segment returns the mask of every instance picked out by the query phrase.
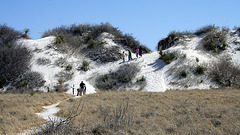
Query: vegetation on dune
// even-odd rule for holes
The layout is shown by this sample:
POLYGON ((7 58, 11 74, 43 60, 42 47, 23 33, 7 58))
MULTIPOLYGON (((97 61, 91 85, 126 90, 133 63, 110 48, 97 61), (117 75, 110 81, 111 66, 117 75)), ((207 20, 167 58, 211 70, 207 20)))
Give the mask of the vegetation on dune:
POLYGON ((202 40, 202 43, 205 49, 209 51, 212 51, 225 50, 228 45, 226 43, 226 34, 228 33, 229 29, 230 28, 224 27, 223 26, 221 30, 220 27, 218 27, 214 25, 207 25, 198 29, 194 32, 187 31, 179 32, 174 31, 170 32, 166 38, 161 39, 158 43, 157 49, 160 50, 165 50, 171 47, 176 45, 182 40, 187 37, 198 36, 205 34, 205 35, 202 40))
POLYGON ((170 63, 175 59, 176 59, 176 57, 174 53, 162 53, 162 56, 161 54, 160 59, 162 59, 165 63, 169 64, 170 63))
POLYGON ((219 84, 220 86, 225 87, 235 87, 240 88, 240 68, 232 63, 228 58, 228 57, 224 56, 226 57, 220 58, 217 62, 213 62, 213 63, 209 70, 210 70, 210 74, 209 75, 211 79, 219 84))
POLYGON ((117 90, 119 87, 120 86, 124 84, 128 84, 131 83, 131 82, 139 71, 139 69, 136 64, 129 65, 131 64, 127 64, 120 66, 117 71, 108 73, 108 74, 101 75, 96 78, 95 84, 98 89, 103 90, 117 90))
POLYGON ((209 31, 206 35, 201 41, 203 45, 204 48, 209 51, 219 52, 219 50, 226 50, 227 46, 228 46, 226 42, 226 34, 227 34, 229 30, 226 28, 221 29, 223 30, 215 30, 209 31))
POLYGON ((23 48, 21 44, 16 44, 15 41, 23 35, 22 33, 11 28, 5 25, 0 25, 0 55, 0 74, 4 81, 5 79, 5 84, 1 84, 2 86, 8 83, 14 82, 19 76, 23 74, 27 71, 29 70, 30 61, 31 57, 32 56, 30 51, 26 48, 24 46, 23 48))
POLYGON ((92 25, 88 24, 82 25, 84 24, 76 25, 74 24, 69 27, 65 26, 58 27, 54 29, 48 31, 44 33, 42 37, 44 37, 52 35, 56 36, 61 35, 64 40, 65 38, 65 43, 69 45, 72 48, 77 48, 82 47, 83 44, 88 44, 89 48, 93 48, 97 44, 101 44, 105 43, 101 41, 97 41, 97 38, 104 32, 110 33, 110 34, 114 35, 114 42, 116 42, 122 44, 132 51, 134 51, 141 46, 143 47, 143 52, 146 53, 151 51, 146 47, 140 44, 135 38, 128 34, 123 34, 119 29, 114 27, 109 23, 100 23, 102 24, 92 25))

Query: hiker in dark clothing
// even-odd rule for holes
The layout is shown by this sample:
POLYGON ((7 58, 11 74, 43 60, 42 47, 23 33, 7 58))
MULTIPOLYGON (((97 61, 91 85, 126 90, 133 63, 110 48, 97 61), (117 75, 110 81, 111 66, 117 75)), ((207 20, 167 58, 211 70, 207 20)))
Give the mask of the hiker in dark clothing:
POLYGON ((128 61, 132 60, 132 53, 129 49, 128 51, 129 53, 128 57, 128 61))
POLYGON ((80 93, 80 97, 81 96, 86 94, 86 86, 84 82, 83 84, 83 80, 82 82, 81 80, 80 87, 78 90, 77 97, 80 93))
POLYGON ((142 57, 143 51, 142 47, 140 45, 139 52, 140 57, 142 57))

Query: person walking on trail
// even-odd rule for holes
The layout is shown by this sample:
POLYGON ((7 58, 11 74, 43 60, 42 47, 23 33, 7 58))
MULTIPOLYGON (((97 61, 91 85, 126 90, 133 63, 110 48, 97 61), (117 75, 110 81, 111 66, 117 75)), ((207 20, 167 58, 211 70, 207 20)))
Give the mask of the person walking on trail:
POLYGON ((123 59, 123 62, 125 62, 125 54, 124 50, 122 55, 123 59))
POLYGON ((142 47, 140 45, 139 52, 140 57, 142 57, 143 51, 142 47))
POLYGON ((132 54, 130 50, 128 50, 129 54, 128 55, 128 61, 132 60, 132 54))
POLYGON ((137 47, 136 52, 136 57, 138 58, 139 53, 139 49, 137 47))
POLYGON ((83 84, 83 80, 82 82, 81 80, 80 87, 78 90, 77 96, 80 95, 81 96, 86 94, 86 86, 84 82, 83 84))

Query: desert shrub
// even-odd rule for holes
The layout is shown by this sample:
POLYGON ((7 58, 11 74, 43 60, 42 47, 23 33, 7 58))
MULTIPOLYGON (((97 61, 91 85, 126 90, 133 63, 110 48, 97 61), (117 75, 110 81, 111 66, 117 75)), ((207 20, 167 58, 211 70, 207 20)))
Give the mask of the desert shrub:
POLYGON ((116 46, 110 47, 105 48, 104 46, 96 46, 93 51, 93 49, 84 50, 84 52, 87 52, 87 55, 91 60, 103 63, 116 61, 121 59, 120 47, 116 46))
POLYGON ((122 84, 126 84, 131 83, 132 79, 134 78, 139 71, 139 69, 136 64, 131 64, 133 65, 127 64, 120 66, 117 71, 113 72, 108 73, 110 74, 105 74, 98 77, 96 79, 95 84, 96 82, 96 87, 102 90, 114 90, 118 89, 118 87, 122 84))
POLYGON ((6 83, 11 82, 18 78, 18 76, 26 72, 29 68, 30 61, 31 57, 31 52, 26 48, 19 44, 15 44, 15 41, 19 38, 21 37, 22 33, 11 28, 5 25, 0 25, 0 74, 4 79, 5 77, 6 83))
POLYGON ((218 29, 219 28, 214 25, 207 25, 205 26, 204 26, 196 30, 194 34, 198 36, 203 35, 201 34, 206 34, 207 33, 218 29))
POLYGON ((4 77, 0 76, 0 88, 2 88, 6 83, 6 79, 4 77))
POLYGON ((176 58, 174 53, 165 53, 159 58, 162 59, 165 63, 169 64, 170 63, 176 58))
POLYGON ((179 73, 180 77, 186 78, 184 77, 187 77, 187 72, 184 70, 183 70, 179 73))
POLYGON ((0 25, 0 44, 1 48, 3 46, 7 46, 9 44, 14 44, 14 43, 16 40, 17 39, 21 37, 21 35, 22 35, 24 34, 20 32, 13 29, 14 28, 9 27, 6 25, 0 25))
POLYGON ((99 107, 98 109, 99 115, 102 119, 100 124, 95 128, 94 127, 93 131, 101 134, 103 130, 105 132, 108 131, 112 131, 116 132, 122 130, 127 131, 132 128, 132 127, 134 123, 134 115, 133 110, 130 106, 129 108, 129 100, 127 100, 119 103, 116 107, 111 110, 108 108, 100 106, 99 107))
POLYGON ((13 45, 11 48, 7 47, 1 47, 0 50, 0 72, 1 76, 5 78, 7 82, 11 82, 18 78, 18 76, 26 72, 29 68, 31 57, 31 53, 27 48, 18 46, 19 45, 13 45))
POLYGON ((89 63, 87 61, 83 61, 82 64, 82 70, 87 71, 89 68, 89 63))
POLYGON ((36 62, 37 62, 38 65, 46 65, 51 63, 51 60, 46 58, 38 58, 36 62))
POLYGON ((45 84, 45 80, 44 80, 42 75, 40 73, 36 72, 27 72, 21 76, 16 83, 13 84, 18 87, 23 87, 27 85, 30 87, 28 88, 32 88, 31 89, 43 86, 45 84))
POLYGON ((58 82, 54 87, 55 87, 55 91, 58 92, 62 93, 60 92, 65 92, 69 89, 67 87, 68 85, 63 83, 66 81, 59 79, 58 82))
POLYGON ((195 73, 198 75, 203 75, 205 70, 206 69, 202 66, 197 66, 195 69, 195 73))
MULTIPOLYGON (((100 23, 102 24, 91 25, 87 24, 83 25, 84 24, 76 25, 72 25, 69 27, 64 26, 58 27, 52 30, 50 30, 44 33, 43 36, 44 37, 52 35, 56 36, 59 35, 63 35, 63 36, 65 39, 67 44, 71 47, 76 48, 76 47, 79 48, 82 44, 83 43, 88 44, 89 42, 90 46, 88 47, 93 47, 91 46, 95 44, 92 44, 90 40, 94 40, 96 41, 98 37, 99 36, 104 32, 110 33, 110 34, 114 35, 114 41, 122 44, 132 51, 134 51, 141 46, 142 46, 143 50, 143 54, 144 53, 150 52, 150 49, 140 44, 135 38, 128 34, 126 34, 124 35, 121 31, 114 27, 109 23, 100 23)), ((99 41, 98 44, 103 44, 104 42, 99 41)))
POLYGON ((65 42, 64 36, 62 35, 57 35, 56 39, 55 44, 64 44, 65 42))
POLYGON ((25 30, 24 28, 24 33, 21 37, 23 38, 30 39, 29 35, 28 35, 30 30, 27 28, 25 30))
POLYGON ((137 82, 145 82, 146 80, 147 79, 143 76, 139 79, 137 79, 137 82))
POLYGON ((14 88, 10 88, 8 91, 8 93, 22 93, 29 92, 36 88, 38 88, 44 86, 45 82, 46 82, 41 74, 37 72, 27 72, 23 74, 17 79, 12 83, 12 86, 16 87, 14 88))
POLYGON ((64 65, 66 62, 66 58, 61 57, 54 62, 56 64, 54 65, 60 66, 64 65))
POLYGON ((187 31, 183 32, 181 32, 171 31, 166 38, 163 39, 158 42, 158 44, 157 48, 160 52, 160 50, 164 50, 169 48, 175 45, 176 45, 177 42, 185 36, 191 36, 193 35, 192 32, 187 31))
POLYGON ((96 41, 92 39, 91 38, 88 42, 88 48, 94 48, 99 45, 103 45, 107 43, 104 41, 96 41))
POLYGON ((55 75, 59 80, 61 80, 65 82, 71 80, 73 76, 73 73, 65 71, 62 71, 60 72, 55 75))
POLYGON ((224 29, 217 31, 219 30, 214 30, 207 33, 205 37, 201 40, 202 43, 204 48, 209 51, 219 52, 217 51, 221 50, 225 50, 227 47, 228 46, 226 42, 226 35, 228 32, 228 30, 223 28, 224 29))
POLYGON ((71 71, 72 70, 72 66, 71 65, 67 65, 65 69, 68 71, 71 71))
POLYGON ((224 87, 239 87, 240 81, 240 69, 236 66, 227 58, 222 58, 217 61, 219 62, 214 63, 213 61, 213 64, 210 69, 210 74, 211 79, 219 84, 224 87))
POLYGON ((63 113, 66 113, 68 117, 63 119, 61 118, 57 119, 53 119, 49 118, 49 121, 45 124, 38 127, 40 127, 40 131, 35 132, 34 135, 49 135, 53 134, 58 135, 64 135, 71 134, 69 135, 76 134, 86 134, 84 131, 83 127, 78 127, 74 125, 75 118, 80 115, 83 109, 84 104, 81 102, 79 102, 79 104, 71 106, 73 107, 63 113))

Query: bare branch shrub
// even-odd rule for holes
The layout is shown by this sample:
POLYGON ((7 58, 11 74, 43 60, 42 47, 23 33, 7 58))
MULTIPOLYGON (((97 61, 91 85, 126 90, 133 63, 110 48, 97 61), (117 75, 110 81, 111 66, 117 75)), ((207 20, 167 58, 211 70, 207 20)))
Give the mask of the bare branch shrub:
POLYGON ((225 58, 222 58, 218 60, 219 61, 215 63, 211 66, 210 71, 210 76, 212 79, 214 81, 221 85, 223 87, 239 87, 240 81, 240 69, 233 64, 229 59, 225 58))
POLYGON ((38 65, 46 65, 51 63, 51 60, 46 58, 38 58, 36 62, 37 62, 38 65))
POLYGON ((98 110, 100 117, 101 115, 102 121, 97 127, 98 128, 94 128, 93 131, 96 132, 100 133, 104 131, 105 133, 107 129, 108 130, 112 131, 117 132, 122 130, 127 131, 133 126, 134 122, 134 117, 133 108, 130 108, 129 105, 129 98, 128 100, 120 102, 117 106, 117 107, 112 110, 109 108, 104 107, 100 106, 99 106, 98 110), (98 130, 101 129, 103 130, 98 130))
POLYGON ((103 63, 116 61, 121 59, 120 47, 116 46, 114 47, 110 47, 106 48, 102 46, 97 46, 93 49, 83 50, 89 54, 87 55, 91 60, 99 62, 103 62, 103 63))
POLYGON ((62 71, 58 73, 55 75, 58 79, 59 80, 61 80, 65 82, 71 80, 73 75, 73 73, 69 72, 66 70, 67 71, 62 71))
POLYGON ((105 90, 114 90, 118 89, 119 86, 124 83, 131 83, 131 82, 135 77, 136 75, 139 71, 139 69, 136 64, 131 64, 133 65, 127 64, 120 66, 118 70, 114 72, 110 72, 109 74, 102 75, 98 77, 97 78, 95 82, 96 82, 96 86, 98 89, 105 90))
POLYGON ((16 45, 11 46, 13 47, 1 47, 0 50, 0 72, 1 76, 7 80, 7 82, 11 82, 18 78, 18 76, 26 72, 30 67, 29 68, 31 57, 31 53, 27 48, 18 46, 16 45))
POLYGON ((57 119, 53 119, 49 118, 49 121, 47 123, 42 126, 43 125, 38 126, 40 127, 40 131, 34 134, 37 135, 50 135, 55 134, 59 135, 74 134, 78 134, 83 133, 84 129, 83 128, 74 126, 74 120, 77 116, 81 115, 83 108, 84 104, 83 102, 79 102, 79 104, 77 106, 75 105, 69 110, 66 112, 68 117, 63 119, 61 118, 57 119))
POLYGON ((66 62, 66 58, 60 57, 62 58, 57 59, 54 63, 55 63, 55 65, 59 66, 59 67, 65 64, 66 62))
POLYGON ((194 34, 198 36, 203 35, 201 34, 205 34, 211 31, 217 30, 219 28, 214 25, 207 25, 205 26, 204 26, 196 30, 194 34))
POLYGON ((5 25, 0 25, 0 75, 3 80, 5 80, 5 83, 8 83, 13 81, 18 78, 18 76, 26 72, 29 68, 30 63, 31 55, 30 51, 26 48, 25 47, 21 47, 21 45, 16 45, 15 42, 22 34, 22 33, 11 28, 5 25))
POLYGON ((24 34, 20 32, 15 30, 14 29, 9 27, 6 25, 0 25, 0 47, 5 46, 7 46, 9 44, 14 44, 14 43, 16 40, 17 39, 21 37, 21 35, 22 35, 24 34))
POLYGON ((171 31, 166 38, 163 39, 158 42, 158 46, 157 48, 160 52, 160 50, 164 50, 169 48, 175 45, 176 45, 176 43, 185 36, 192 36, 193 34, 193 33, 188 31, 182 32, 171 31))

